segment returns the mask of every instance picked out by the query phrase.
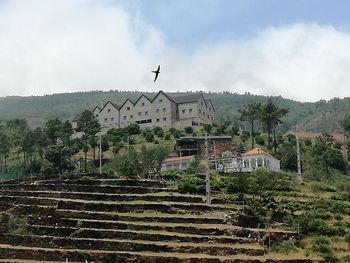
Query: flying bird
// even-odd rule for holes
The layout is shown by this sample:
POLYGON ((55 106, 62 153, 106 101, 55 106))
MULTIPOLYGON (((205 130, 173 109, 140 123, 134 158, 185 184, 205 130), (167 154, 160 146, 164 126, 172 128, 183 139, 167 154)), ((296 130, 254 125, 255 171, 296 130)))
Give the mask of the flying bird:
POLYGON ((154 82, 156 81, 160 72, 160 66, 159 64, 157 70, 151 72, 155 73, 155 77, 154 82))

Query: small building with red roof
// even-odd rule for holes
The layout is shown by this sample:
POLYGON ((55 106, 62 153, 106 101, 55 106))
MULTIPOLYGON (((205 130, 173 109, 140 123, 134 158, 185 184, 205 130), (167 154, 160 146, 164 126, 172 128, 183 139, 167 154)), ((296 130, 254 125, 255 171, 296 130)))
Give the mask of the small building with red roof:
POLYGON ((238 153, 235 157, 230 157, 220 158, 215 161, 216 163, 217 170, 223 172, 227 173, 238 172, 252 172, 257 169, 261 168, 273 171, 280 171, 280 161, 269 153, 260 148, 255 148, 242 154, 238 153))
POLYGON ((260 148, 255 148, 253 149, 248 151, 241 156, 241 163, 242 171, 245 172, 249 172, 253 171, 258 168, 263 168, 274 171, 280 171, 280 161, 269 153, 260 148))

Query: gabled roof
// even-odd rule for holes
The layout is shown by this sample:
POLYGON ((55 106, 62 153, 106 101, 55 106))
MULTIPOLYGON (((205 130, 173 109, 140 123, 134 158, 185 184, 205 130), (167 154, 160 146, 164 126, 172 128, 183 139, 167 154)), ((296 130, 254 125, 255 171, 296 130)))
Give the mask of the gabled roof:
POLYGON ((103 107, 100 111, 100 112, 103 111, 103 110, 107 105, 109 103, 115 108, 118 110, 120 110, 121 107, 120 107, 116 104, 110 101, 107 101, 104 105, 103 107))
POLYGON ((153 101, 160 95, 158 94, 162 94, 171 101, 176 103, 176 101, 174 101, 174 98, 168 95, 162 91, 159 91, 152 100, 151 102, 153 103, 153 101))
POLYGON ((214 112, 215 112, 215 108, 214 107, 211 99, 207 99, 209 100, 206 100, 207 105, 210 104, 214 112))
POLYGON ((72 121, 73 122, 78 122, 80 120, 81 116, 81 114, 76 114, 72 121))
POLYGON ((152 102, 152 99, 151 99, 147 96, 145 94, 141 94, 141 96, 135 101, 134 105, 143 97, 144 97, 150 102, 152 102))
POLYGON ((274 158, 276 158, 270 154, 269 153, 265 151, 260 148, 255 148, 253 149, 252 149, 243 154, 242 156, 250 156, 260 154, 264 154, 274 158))
POLYGON ((95 106, 93 110, 91 111, 94 112, 96 108, 100 111, 101 111, 101 108, 99 106, 95 106))
POLYGON ((119 109, 123 108, 123 106, 127 103, 125 102, 130 101, 133 106, 134 104, 134 102, 130 99, 128 99, 130 98, 126 99, 122 105, 121 105, 119 109))

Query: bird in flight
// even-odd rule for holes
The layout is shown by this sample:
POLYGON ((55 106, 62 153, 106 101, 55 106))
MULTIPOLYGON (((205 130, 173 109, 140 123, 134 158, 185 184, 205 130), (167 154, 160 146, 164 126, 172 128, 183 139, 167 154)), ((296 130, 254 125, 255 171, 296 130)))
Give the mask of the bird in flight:
POLYGON ((155 73, 155 77, 154 82, 156 81, 160 72, 160 66, 159 64, 157 70, 151 72, 155 73))

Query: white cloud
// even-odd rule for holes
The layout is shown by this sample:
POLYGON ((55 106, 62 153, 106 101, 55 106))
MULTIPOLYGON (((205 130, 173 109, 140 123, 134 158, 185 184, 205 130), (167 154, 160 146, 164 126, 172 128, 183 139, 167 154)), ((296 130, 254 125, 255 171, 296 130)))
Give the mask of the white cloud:
POLYGON ((0 95, 38 95, 64 92, 111 89, 153 91, 161 89, 166 91, 189 90, 201 90, 243 92, 249 91, 256 94, 278 95, 303 101, 349 96, 350 75, 348 71, 350 67, 350 35, 339 31, 330 26, 323 26, 316 24, 299 24, 266 29, 253 39, 203 45, 191 53, 167 46, 163 40, 162 33, 155 27, 147 23, 139 16, 130 14, 120 6, 113 5, 107 0, 30 0, 13 0, 4 3, 0 8, 0 95), (153 74, 149 72, 159 64, 163 65, 159 81, 153 84, 153 74))

